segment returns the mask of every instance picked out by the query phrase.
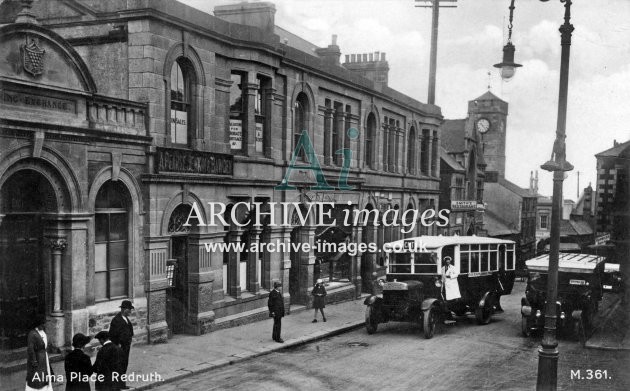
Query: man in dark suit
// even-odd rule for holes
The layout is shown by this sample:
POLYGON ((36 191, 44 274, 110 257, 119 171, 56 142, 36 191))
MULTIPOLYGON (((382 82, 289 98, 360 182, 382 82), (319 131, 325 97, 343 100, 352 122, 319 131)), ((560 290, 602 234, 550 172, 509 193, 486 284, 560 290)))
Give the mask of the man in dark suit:
POLYGON ((93 372, 91 361, 88 355, 83 352, 82 350, 85 346, 92 338, 81 333, 79 333, 73 336, 72 345, 74 350, 66 355, 64 362, 65 362, 66 382, 66 391, 91 391, 89 377, 93 372))
POLYGON ((284 303, 282 293, 277 289, 282 286, 281 282, 274 282, 274 288, 270 293, 268 299, 268 306, 270 315, 274 320, 272 336, 273 340, 280 343, 284 342, 281 337, 281 320, 285 313, 284 307, 284 303))
MULTIPOLYGON (((131 344, 133 335, 133 326, 129 318, 129 316, 134 307, 129 300, 123 300, 120 307, 121 311, 112 319, 109 330, 109 336, 112 342, 120 347, 123 353, 121 357, 121 361, 120 366, 121 374, 125 374, 127 371, 131 344)), ((122 388, 127 390, 126 384, 123 384, 122 388)))
POLYGON ((94 372, 98 376, 95 382, 95 386, 96 390, 118 390, 122 388, 122 384, 120 380, 121 371, 120 367, 121 357, 123 354, 121 348, 114 344, 110 339, 109 333, 106 331, 100 331, 95 337, 101 343, 102 347, 98 352, 96 358, 93 368, 94 372))

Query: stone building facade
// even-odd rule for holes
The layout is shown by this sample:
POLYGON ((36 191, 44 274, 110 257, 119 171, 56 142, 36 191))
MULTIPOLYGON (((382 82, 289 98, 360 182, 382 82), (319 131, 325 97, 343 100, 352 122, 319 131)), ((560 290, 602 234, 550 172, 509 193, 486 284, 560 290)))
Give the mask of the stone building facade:
MULTIPOLYGON (((342 65, 335 39, 329 47, 308 51, 309 43, 275 26, 273 3, 256 3, 217 7, 214 17, 174 1, 124 1, 62 0, 2 3, 1 52, 10 54, 0 64, 2 93, 0 146, 1 236, 4 280, 15 278, 15 287, 1 288, 15 292, 11 300, 32 301, 31 312, 48 314, 53 346, 67 346, 73 333, 104 329, 123 298, 134 301, 133 323, 140 341, 162 342, 174 333, 199 334, 267 316, 266 299, 274 281, 282 281, 286 305, 310 305, 310 291, 316 278, 326 278, 330 300, 354 298, 373 289, 371 281, 385 270, 378 252, 318 252, 314 250, 238 251, 239 243, 316 243, 323 240, 350 243, 386 242, 402 237, 399 227, 345 224, 322 228, 310 215, 302 222, 299 217, 312 201, 331 202, 333 217, 352 210, 395 211, 436 209, 438 205, 440 161, 439 155, 441 112, 437 106, 420 103, 387 86, 388 67, 384 53, 348 55, 342 65), (26 258, 36 272, 27 275, 17 267, 26 258), (246 224, 257 212, 267 216, 260 225, 246 224), (213 218, 233 216, 226 224, 210 224, 213 218), (331 189, 316 189, 323 176, 331 189), (311 144, 312 155, 306 147, 294 154, 295 146, 311 144), (195 224, 186 224, 192 214, 202 218, 195 224), (270 215, 289 224, 271 224, 270 215), (311 169, 316 157, 322 173, 311 169)), ((21 324, 2 325, 3 352, 21 347, 26 318, 21 324)), ((419 224, 410 235, 436 232, 419 224)), ((17 313, 4 299, 2 315, 17 313)))

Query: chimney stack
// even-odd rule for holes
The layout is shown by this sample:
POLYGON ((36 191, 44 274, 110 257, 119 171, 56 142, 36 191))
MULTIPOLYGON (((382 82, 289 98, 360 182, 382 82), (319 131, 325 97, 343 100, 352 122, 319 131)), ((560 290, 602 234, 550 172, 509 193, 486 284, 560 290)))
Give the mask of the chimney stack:
POLYGON ((387 86, 388 80, 389 65, 386 60, 386 53, 377 51, 370 53, 352 54, 349 56, 350 60, 349 62, 346 54, 346 62, 342 65, 347 69, 371 80, 375 83, 375 88, 380 89, 384 86, 387 86))
POLYGON ((214 15, 219 18, 231 23, 240 24, 259 28, 267 33, 273 34, 275 27, 275 14, 276 10, 274 4, 269 2, 259 2, 253 3, 243 2, 236 4, 217 6, 214 9, 214 15))
POLYGON ((315 51, 318 56, 323 59, 326 64, 335 65, 340 65, 340 58, 341 54, 339 46, 337 44, 337 36, 335 33, 332 37, 332 43, 325 48, 317 48, 315 51))

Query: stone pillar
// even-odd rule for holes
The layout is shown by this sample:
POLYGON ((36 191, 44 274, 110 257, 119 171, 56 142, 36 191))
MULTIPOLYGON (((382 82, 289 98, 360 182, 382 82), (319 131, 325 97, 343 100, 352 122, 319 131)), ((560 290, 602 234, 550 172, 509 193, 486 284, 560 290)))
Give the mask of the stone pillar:
POLYGON ((147 262, 147 271, 145 283, 145 289, 147 300, 148 315, 147 320, 147 330, 149 343, 162 343, 168 341, 168 326, 166 321, 167 291, 169 287, 167 277, 167 266, 169 242, 169 237, 154 237, 145 239, 145 251, 147 262))
POLYGON ((332 165, 333 161, 333 155, 332 146, 333 144, 332 139, 333 117, 333 109, 327 108, 324 113, 324 149, 323 153, 324 157, 324 165, 332 165))
POLYGON ((428 176, 432 176, 433 174, 432 170, 433 154, 432 155, 433 147, 433 137, 432 137, 429 132, 428 139, 428 146, 427 151, 426 151, 428 155, 427 162, 427 174, 428 176))
MULTIPOLYGON (((253 293, 257 293, 260 288, 260 282, 258 279, 258 274, 261 273, 259 259, 263 258, 262 257, 262 253, 258 251, 251 251, 248 253, 247 268, 247 288, 249 292, 253 293)), ((250 232, 250 246, 254 246, 258 247, 260 243, 260 238, 262 231, 262 229, 252 228, 250 232)), ((262 273, 261 276, 262 279, 262 273)))
POLYGON ((397 133, 396 129, 394 125, 389 125, 389 143, 388 160, 389 172, 395 172, 397 169, 397 164, 396 160, 397 150, 398 146, 396 145, 397 133))
MULTIPOLYGON (((350 276, 351 280, 355 286, 355 297, 358 298, 360 297, 362 290, 361 262, 361 254, 357 252, 354 256, 350 256, 350 276)), ((355 243, 360 243, 360 226, 352 226, 352 238, 355 243)))
POLYGON ((242 255, 233 249, 238 247, 241 240, 242 231, 238 229, 230 231, 228 235, 230 243, 234 243, 234 247, 230 248, 228 266, 228 289, 229 295, 235 298, 241 298, 240 275, 240 256, 242 255))
POLYGON ((190 234, 188 239, 188 318, 186 321, 186 332, 192 334, 197 335, 204 334, 210 330, 215 318, 215 314, 212 310, 213 296, 213 286, 215 278, 214 273, 211 269, 211 257, 212 253, 206 251, 204 243, 208 242, 212 237, 208 235, 196 235, 190 234))
POLYGON ((333 146, 333 160, 337 166, 342 166, 342 155, 336 153, 338 150, 343 148, 344 143, 345 127, 345 123, 343 110, 344 109, 340 108, 335 111, 335 120, 337 128, 336 141, 337 142, 332 144, 337 146, 334 148, 333 146))
POLYGON ((307 225, 300 228, 300 243, 310 243, 310 251, 306 252, 301 248, 299 252, 299 265, 300 269, 299 274, 299 286, 297 290, 298 294, 298 302, 306 305, 309 301, 308 289, 314 284, 314 272, 315 260, 316 258, 314 254, 314 239, 315 227, 313 226, 307 225))
POLYGON ((389 128, 388 126, 385 122, 382 127, 383 129, 383 138, 382 159, 381 157, 382 165, 382 170, 384 171, 388 171, 389 169, 388 163, 389 139, 389 128))
MULTIPOLYGON (((439 177, 440 175, 440 162, 439 153, 440 147, 439 149, 440 143, 439 133, 436 133, 437 137, 434 137, 434 142, 437 146, 436 150, 438 151, 437 156, 434 156, 435 162, 435 171, 434 176, 439 177)), ((474 194, 472 199, 476 199, 476 194, 474 194)))
POLYGON ((59 317, 63 316, 62 305, 62 266, 61 268, 62 260, 62 255, 67 246, 67 242, 65 238, 61 237, 56 237, 47 239, 51 250, 52 265, 53 289, 53 306, 51 315, 54 316, 59 317))

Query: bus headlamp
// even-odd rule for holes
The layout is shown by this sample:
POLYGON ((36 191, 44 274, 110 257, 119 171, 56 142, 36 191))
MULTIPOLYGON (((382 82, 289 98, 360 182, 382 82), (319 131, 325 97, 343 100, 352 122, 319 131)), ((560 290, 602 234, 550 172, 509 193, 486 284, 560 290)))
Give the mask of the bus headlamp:
POLYGON ((385 284, 383 279, 378 279, 380 280, 377 280, 378 285, 381 287, 383 287, 385 284))
POLYGON ((440 279, 436 279, 434 283, 437 288, 441 288, 442 286, 442 281, 440 279))

